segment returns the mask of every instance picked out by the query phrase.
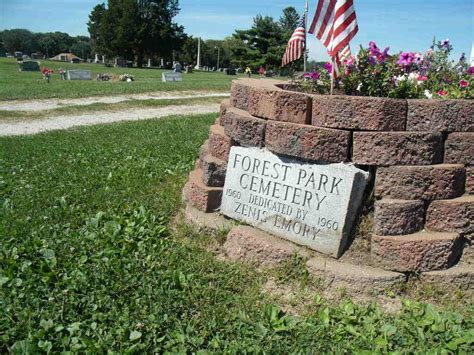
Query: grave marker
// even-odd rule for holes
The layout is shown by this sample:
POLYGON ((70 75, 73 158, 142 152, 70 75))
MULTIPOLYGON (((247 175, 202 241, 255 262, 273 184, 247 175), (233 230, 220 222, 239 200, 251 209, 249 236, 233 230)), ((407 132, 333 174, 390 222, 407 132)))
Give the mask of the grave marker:
POLYGON ((35 61, 23 61, 20 65, 20 71, 34 71, 39 72, 40 70, 39 62, 35 61))
POLYGON ((343 250, 360 205, 368 176, 367 173, 349 164, 311 164, 298 160, 278 156, 265 149, 237 147, 231 147, 221 207, 222 214, 248 223, 261 229, 310 248, 338 258, 343 250))
POLYGON ((169 72, 163 72, 162 75, 162 82, 169 82, 182 81, 182 75, 181 73, 169 72))
POLYGON ((87 70, 68 70, 67 73, 67 79, 70 80, 92 80, 92 75, 91 71, 87 70))

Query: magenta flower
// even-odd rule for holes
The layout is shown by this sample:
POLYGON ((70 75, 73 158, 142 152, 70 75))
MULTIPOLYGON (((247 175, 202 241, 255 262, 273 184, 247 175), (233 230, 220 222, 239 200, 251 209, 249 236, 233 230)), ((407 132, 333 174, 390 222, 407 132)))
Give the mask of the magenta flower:
POLYGON ((399 57, 397 64, 401 66, 406 67, 410 66, 414 61, 414 53, 408 52, 402 52, 399 57))
POLYGON ((438 96, 443 97, 447 95, 449 93, 446 91, 441 89, 437 92, 438 96))
POLYGON ((315 81, 319 79, 320 78, 320 74, 318 72, 314 71, 312 72, 307 72, 304 74, 304 78, 306 79, 310 79, 315 81))
POLYGON ((473 75, 474 73, 474 66, 470 67, 468 70, 468 74, 473 75))
POLYGON ((331 63, 329 62, 328 62, 324 64, 324 68, 328 71, 327 72, 331 74, 333 71, 333 67, 331 63))
POLYGON ((354 57, 351 55, 346 61, 345 59, 345 63, 346 67, 352 68, 351 67, 354 65, 355 61, 354 57))
POLYGON ((461 88, 465 88, 469 86, 469 83, 465 80, 460 80, 459 84, 461 88))
POLYGON ((375 43, 376 42, 370 41, 369 44, 369 50, 371 57, 369 60, 371 64, 375 64, 377 62, 381 64, 384 63, 385 60, 388 56, 389 47, 386 47, 382 53, 375 43))

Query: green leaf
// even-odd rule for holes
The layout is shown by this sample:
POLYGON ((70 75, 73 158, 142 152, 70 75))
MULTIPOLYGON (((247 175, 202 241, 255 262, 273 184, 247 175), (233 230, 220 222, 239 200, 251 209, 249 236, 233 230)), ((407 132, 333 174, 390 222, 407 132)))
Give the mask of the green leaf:
POLYGON ((135 330, 131 332, 129 338, 132 342, 133 341, 140 339, 142 337, 142 333, 138 331, 135 331, 135 330))

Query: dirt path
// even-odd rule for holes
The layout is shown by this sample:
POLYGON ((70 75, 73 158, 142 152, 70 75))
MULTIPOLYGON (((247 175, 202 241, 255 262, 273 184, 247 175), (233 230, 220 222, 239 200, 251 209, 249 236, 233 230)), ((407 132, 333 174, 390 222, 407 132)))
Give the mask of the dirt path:
POLYGON ((222 97, 228 97, 230 93, 198 91, 182 91, 180 92, 161 92, 142 94, 118 95, 114 96, 92 97, 73 99, 49 99, 39 100, 17 101, 0 101, 0 110, 9 111, 39 111, 59 108, 66 106, 81 106, 99 103, 111 104, 133 100, 155 100, 172 99, 195 98, 222 97))
POLYGON ((219 111, 219 104, 204 104, 206 105, 166 106, 166 107, 142 109, 132 109, 119 112, 98 112, 72 116, 55 116, 51 118, 33 121, 8 123, 0 123, 0 136, 6 136, 29 135, 52 130, 57 130, 66 129, 77 126, 83 126, 108 123, 122 121, 134 121, 155 118, 159 118, 172 115, 185 115, 211 113, 219 111))

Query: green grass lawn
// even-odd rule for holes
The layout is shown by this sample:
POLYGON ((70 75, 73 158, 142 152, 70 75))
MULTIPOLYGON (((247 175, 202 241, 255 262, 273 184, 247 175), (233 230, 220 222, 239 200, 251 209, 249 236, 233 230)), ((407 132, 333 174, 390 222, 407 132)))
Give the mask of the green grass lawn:
POLYGON ((183 74, 183 82, 163 83, 161 79, 163 70, 153 69, 121 68, 108 68, 101 64, 74 64, 41 60, 41 65, 55 71, 49 84, 42 79, 42 74, 38 72, 19 72, 19 66, 14 58, 0 58, 0 100, 32 99, 49 98, 73 98, 93 96, 102 96, 128 94, 159 91, 203 90, 208 91, 229 91, 232 80, 236 79, 236 76, 229 76, 219 72, 196 72, 192 74, 183 74), (92 71, 93 79, 99 73, 107 73, 118 75, 127 73, 135 76, 135 82, 130 83, 117 81, 113 82, 99 82, 95 80, 85 81, 61 81, 58 72, 58 68, 69 69, 84 69, 92 71))
POLYGON ((122 353, 207 353, 314 353, 373 352, 424 353, 469 353, 472 349, 474 330, 472 307, 463 307, 456 313, 408 300, 400 314, 386 315, 376 306, 359 307, 346 300, 339 306, 328 305, 316 295, 299 317, 284 313, 268 296, 261 292, 266 276, 245 265, 220 261, 197 242, 208 237, 181 227, 176 233, 168 225, 180 205, 180 194, 187 175, 216 115, 204 115, 87 127, 23 137, 0 138, 0 353, 11 351, 15 353, 59 352, 104 353, 110 350, 122 353))

